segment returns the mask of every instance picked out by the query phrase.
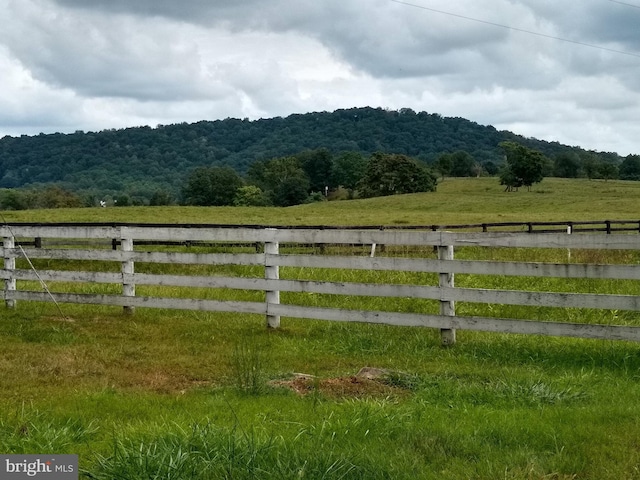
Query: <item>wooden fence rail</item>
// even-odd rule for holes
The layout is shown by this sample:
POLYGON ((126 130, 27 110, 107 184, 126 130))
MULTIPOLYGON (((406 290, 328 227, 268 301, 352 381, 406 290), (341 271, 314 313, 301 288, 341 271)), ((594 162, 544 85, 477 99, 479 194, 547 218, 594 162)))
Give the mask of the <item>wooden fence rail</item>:
POLYGON ((281 317, 378 323, 440 329, 443 345, 456 343, 456 329, 640 341, 640 314, 621 325, 582 323, 461 315, 455 311, 458 303, 527 306, 532 317, 539 308, 640 312, 640 297, 636 294, 640 281, 640 264, 552 263, 454 259, 454 250, 466 247, 536 249, 582 249, 602 251, 640 251, 640 234, 565 233, 493 232, 456 232, 410 229, 262 228, 255 227, 75 224, 14 224, 1 226, 4 288, 3 295, 7 308, 15 308, 18 301, 36 301, 120 306, 129 313, 140 307, 248 313, 264 315, 269 328, 279 328, 281 317), (570 279, 633 281, 634 294, 586 293, 458 287, 454 283, 454 276, 459 274, 490 278, 494 276, 570 279), (440 306, 434 311, 405 312, 349 309, 281 302, 281 292, 326 296, 374 297, 429 300, 440 306), (404 272, 434 275, 433 284, 342 282, 297 278, 295 272, 313 270, 404 272), (206 298, 170 298, 163 296, 141 296, 136 291, 136 286, 177 287, 223 291, 264 292, 262 301, 225 300, 206 298), (139 264, 165 264, 175 268, 191 265, 260 267, 262 277, 248 276, 140 273, 135 270, 139 264), (33 286, 75 284, 109 284, 118 286, 119 293, 77 293, 33 286), (310 252, 302 248, 297 253, 294 245, 371 245, 370 254, 338 253, 323 249, 310 252), (375 255, 375 245, 418 249, 409 256, 375 255), (74 270, 35 268, 40 260, 71 261, 74 270), (205 245, 229 245, 228 251, 220 253, 211 248, 196 252, 174 245, 197 243, 205 245), (259 253, 234 252, 232 246, 262 244, 259 253), (95 271, 95 261, 118 266, 108 271, 95 271), (105 240, 118 243, 118 249, 113 251, 105 240), (91 246, 91 241, 100 241, 103 248, 91 246), (290 246, 285 254, 280 247, 285 243, 290 246), (287 269, 286 278, 281 278, 281 269, 287 269), (175 247, 161 247, 162 241, 175 247))

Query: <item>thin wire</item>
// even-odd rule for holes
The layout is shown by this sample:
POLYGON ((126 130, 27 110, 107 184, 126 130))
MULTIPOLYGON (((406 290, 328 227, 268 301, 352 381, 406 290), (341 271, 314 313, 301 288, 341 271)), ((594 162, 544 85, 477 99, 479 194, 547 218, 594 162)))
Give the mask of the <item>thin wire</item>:
POLYGON ((483 24, 518 32, 555 40, 614 53, 640 58, 640 54, 619 50, 609 48, 597 45, 555 36, 502 24, 483 20, 476 18, 454 13, 436 9, 399 0, 390 0, 391 2, 433 12, 483 24))
POLYGON ((640 5, 632 4, 615 0, 608 0, 608 1, 622 5, 640 9, 640 5))
MULTIPOLYGON (((60 314, 65 320, 69 319, 65 314, 57 301, 49 289, 46 283, 42 278, 24 249, 21 245, 17 244, 19 249, 33 271, 39 281, 42 288, 49 296, 57 308, 60 314)), ((5 227, 6 227, 14 238, 16 237, 13 231, 4 216, 0 212, 0 217, 1 217, 5 227)))
MULTIPOLYGON (((22 245, 18 245, 18 246, 24 257, 27 261, 30 267, 33 271, 40 283, 44 291, 48 294, 62 316, 63 318, 68 319, 68 318, 64 313, 45 282, 42 278, 29 257, 26 253, 22 245)), ((7 228, 11 231, 10 227, 7 228)))

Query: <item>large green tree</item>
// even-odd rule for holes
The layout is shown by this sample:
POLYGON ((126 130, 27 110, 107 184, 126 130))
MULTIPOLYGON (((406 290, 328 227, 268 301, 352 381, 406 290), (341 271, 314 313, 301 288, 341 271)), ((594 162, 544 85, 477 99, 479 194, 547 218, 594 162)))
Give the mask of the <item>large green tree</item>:
POLYGON ((364 176, 367 169, 368 159, 359 152, 349 151, 339 155, 334 159, 331 172, 332 185, 335 187, 341 186, 347 190, 349 194, 349 198, 353 198, 353 195, 358 183, 364 176))
POLYGON ((274 205, 279 206, 288 206, 303 203, 308 197, 310 190, 310 181, 308 176, 302 167, 298 158, 292 157, 281 157, 272 159, 268 161, 260 161, 253 164, 249 170, 247 176, 247 180, 252 184, 257 186, 268 195, 274 205))
POLYGON ((212 206, 219 206, 232 205, 237 191, 244 184, 242 179, 231 167, 198 167, 191 172, 187 179, 182 191, 183 203, 187 205, 212 206))
POLYGON ((233 203, 236 206, 265 206, 270 205, 270 200, 258 186, 252 185, 247 185, 239 188, 236 193, 233 203))
POLYGON ((599 178, 600 174, 600 169, 602 162, 596 155, 588 153, 581 156, 583 168, 586 175, 588 179, 592 179, 599 178))
POLYGON ((498 144, 504 153, 506 158, 506 162, 500 173, 500 183, 506 186, 506 191, 512 191, 522 186, 530 188, 533 184, 541 182, 544 177, 544 172, 546 167, 549 162, 541 152, 531 149, 523 145, 513 142, 508 141, 498 144))
POLYGON ((446 176, 457 177, 467 177, 478 176, 482 171, 482 166, 476 162, 473 156, 469 153, 465 151, 460 150, 453 153, 445 153, 439 156, 435 163, 435 167, 440 173, 443 178, 446 176))
POLYGON ((599 169, 599 173, 602 178, 606 180, 618 178, 619 174, 619 171, 617 166, 611 163, 607 162, 601 162, 599 169))
POLYGON ((477 176, 477 168, 478 166, 472 155, 465 151, 455 151, 451 156, 451 169, 449 175, 453 177, 470 177, 477 176))
POLYGON ((579 156, 573 152, 564 152, 559 154, 554 158, 553 173, 554 177, 569 178, 576 178, 579 176, 581 169, 581 164, 579 156))
POLYGON ((308 176, 310 185, 310 190, 316 192, 324 192, 326 187, 331 187, 331 174, 333 162, 332 156, 328 149, 322 147, 321 149, 304 151, 294 156, 299 162, 301 167, 308 176))
POLYGON ((445 153, 440 155, 437 159, 435 163, 435 168, 440 174, 443 179, 450 174, 453 166, 453 161, 451 153, 445 153))
POLYGON ((437 177, 429 168, 414 159, 402 154, 387 154, 378 152, 373 154, 370 159, 364 176, 357 186, 362 197, 371 197, 420 192, 436 191, 437 177))

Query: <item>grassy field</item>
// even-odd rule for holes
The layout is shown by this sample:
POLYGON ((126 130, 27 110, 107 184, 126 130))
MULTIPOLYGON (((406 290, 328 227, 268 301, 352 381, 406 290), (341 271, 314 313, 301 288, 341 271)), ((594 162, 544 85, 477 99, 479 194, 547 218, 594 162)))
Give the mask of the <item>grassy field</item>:
MULTIPOLYGON (((65 318, 51 305, 21 303, 16 310, 3 310, 0 322, 0 453, 78 453, 84 477, 100 479, 324 478, 365 479, 640 479, 640 347, 633 343, 458 332, 459 343, 453 348, 442 348, 437 330, 285 319, 280 330, 267 330, 261 316, 138 309, 134 316, 122 315, 120 308, 63 306, 65 318), (390 372, 377 382, 355 376, 360 367, 384 368, 390 372), (306 380, 293 376, 295 372, 307 374, 306 380)), ((58 210, 3 213, 7 221, 110 221, 200 223, 379 225, 634 219, 640 210, 640 183, 547 179, 530 192, 504 193, 494 178, 443 181, 436 193, 345 202, 333 202, 282 209, 187 208, 179 207, 58 210)), ((610 261, 637 262, 637 257, 620 257, 610 261)), ((606 312, 615 322, 620 312, 606 312)))
POLYGON ((7 221, 137 222, 284 225, 406 225, 463 224, 489 222, 564 221, 616 219, 629 220, 638 219, 640 210, 640 183, 634 182, 578 179, 572 180, 550 178, 526 191, 506 193, 495 178, 472 178, 468 179, 446 179, 438 185, 438 192, 350 201, 325 202, 284 208, 205 207, 143 207, 67 209, 2 212, 7 221))

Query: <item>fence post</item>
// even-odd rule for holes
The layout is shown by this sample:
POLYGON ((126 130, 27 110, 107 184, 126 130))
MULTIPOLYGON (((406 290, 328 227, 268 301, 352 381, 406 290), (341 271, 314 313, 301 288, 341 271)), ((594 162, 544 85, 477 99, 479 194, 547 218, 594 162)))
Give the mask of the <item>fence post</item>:
MULTIPOLYGON (((275 256, 279 255, 279 242, 265 242, 264 250, 265 252, 265 279, 270 280, 279 280, 279 265, 272 265, 272 260, 271 256, 275 256)), ((268 328, 279 328, 280 324, 280 315, 269 315, 269 309, 270 305, 278 305, 280 302, 280 292, 277 290, 266 291, 266 297, 267 311, 266 320, 268 328)))
MULTIPOLYGON (((126 276, 134 273, 134 260, 127 260, 122 262, 121 271, 123 278, 123 287, 122 292, 125 297, 135 297, 135 284, 126 282, 126 276)), ((121 241, 121 248, 123 252, 133 252, 133 240, 122 238, 121 241)), ((133 314, 136 308, 132 306, 124 306, 122 311, 126 314, 133 314)))
MULTIPOLYGON (((6 249, 15 249, 15 238, 11 236, 12 237, 4 237, 3 242, 3 246, 5 250, 4 263, 4 270, 11 273, 16 267, 16 262, 15 257, 8 255, 6 249)), ((5 280, 5 298, 7 298, 7 294, 10 292, 16 291, 16 278, 10 278, 5 280)), ((7 308, 15 308, 16 304, 16 299, 6 299, 5 304, 7 308)))
MULTIPOLYGON (((441 341, 443 346, 450 346, 456 343, 456 329, 441 329, 441 341)), ((455 317, 455 303, 451 300, 440 300, 440 315, 455 317)), ((454 249, 452 245, 446 246, 438 245, 438 256, 439 260, 453 260, 454 256, 454 249)), ((450 287, 454 287, 454 274, 450 272, 444 272, 439 274, 439 288, 450 287)))

